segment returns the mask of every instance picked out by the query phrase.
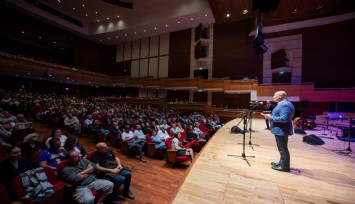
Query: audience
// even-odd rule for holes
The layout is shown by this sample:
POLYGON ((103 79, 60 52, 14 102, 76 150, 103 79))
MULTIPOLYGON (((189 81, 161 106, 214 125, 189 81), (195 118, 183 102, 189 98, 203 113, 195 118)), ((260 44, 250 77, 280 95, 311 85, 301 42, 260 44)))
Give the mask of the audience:
POLYGON ((98 198, 96 203, 100 204, 103 202, 107 195, 112 193, 114 187, 113 183, 107 180, 101 179, 97 179, 95 175, 96 168, 96 164, 93 163, 86 159, 81 159, 79 153, 73 150, 68 153, 68 158, 69 164, 63 168, 62 175, 64 180, 69 183, 75 186, 75 190, 73 196, 78 203, 85 204, 93 204, 95 200, 95 196, 93 195, 91 190, 95 190, 100 191, 100 197, 98 198))
POLYGON ((99 178, 103 178, 111 181, 114 183, 114 187, 113 191, 116 192, 121 185, 123 185, 122 195, 130 199, 134 199, 135 198, 134 194, 130 191, 131 175, 131 171, 125 167, 122 166, 120 160, 106 144, 106 143, 101 142, 96 145, 96 152, 91 156, 91 161, 97 165, 97 169, 99 172, 99 178))
POLYGON ((122 134, 122 140, 125 142, 127 142, 128 146, 130 149, 135 148, 137 149, 138 154, 137 158, 141 161, 143 162, 147 162, 147 161, 143 156, 143 150, 142 152, 143 147, 146 142, 143 140, 138 138, 138 136, 136 135, 131 131, 129 125, 127 128, 127 126, 122 130, 124 130, 122 134))
POLYGON ((59 163, 65 159, 64 151, 61 148, 61 144, 59 139, 57 138, 53 138, 49 140, 49 145, 51 146, 47 149, 43 150, 39 156, 38 160, 40 167, 44 167, 47 166, 54 170, 56 170, 56 168, 59 163))
POLYGON ((35 152, 39 150, 43 150, 45 149, 43 144, 40 140, 39 142, 39 134, 37 133, 30 133, 32 134, 28 134, 24 139, 23 142, 22 142, 20 147, 22 151, 22 155, 29 159, 31 159, 31 157, 35 152))
POLYGON ((180 132, 179 134, 175 134, 173 135, 173 139, 171 141, 171 145, 174 150, 178 150, 177 151, 176 155, 179 156, 188 155, 191 161, 192 161, 194 157, 193 154, 193 150, 190 148, 186 148, 184 147, 179 139, 181 136, 180 132))
POLYGON ((86 152, 83 146, 79 143, 79 139, 78 137, 74 135, 70 135, 65 142, 64 147, 65 152, 70 152, 68 151, 74 150, 79 153, 79 154, 82 158, 86 158, 87 153, 86 152))
POLYGON ((61 129, 54 129, 52 133, 52 137, 48 138, 45 143, 46 147, 48 148, 50 147, 49 142, 51 139, 55 138, 59 139, 60 143, 61 150, 62 148, 63 150, 62 146, 63 148, 66 140, 67 140, 67 136, 63 135, 61 129))

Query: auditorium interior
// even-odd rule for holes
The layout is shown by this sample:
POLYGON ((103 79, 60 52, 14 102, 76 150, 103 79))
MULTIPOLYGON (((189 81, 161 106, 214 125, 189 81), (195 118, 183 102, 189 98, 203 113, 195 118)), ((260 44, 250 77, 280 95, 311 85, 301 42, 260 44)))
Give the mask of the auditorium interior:
MULTIPOLYGON (((131 0, 2 0, 0 4, 0 122, 6 132, 12 126, 2 121, 8 111, 13 115, 23 114, 30 127, 21 128, 9 138, 1 135, 0 139, 14 146, 18 144, 30 133, 39 133, 41 142, 50 137, 53 129, 60 127, 65 135, 75 134, 88 152, 94 151, 97 142, 106 142, 132 174, 131 191, 136 195, 134 200, 121 196, 110 203, 324 203, 355 203, 355 155, 353 151, 355 140, 355 48, 355 2, 350 0, 218 0, 151 0, 147 1, 131 0), (124 123, 130 121, 132 132, 140 124, 153 121, 157 123, 157 132, 162 125, 170 126, 178 123, 199 127, 208 137, 206 143, 192 144, 195 158, 178 163, 177 155, 170 156, 169 149, 161 155, 149 140, 144 149, 147 162, 140 162, 120 134, 115 135, 110 125, 108 137, 97 134, 85 126, 84 121, 89 113, 96 117, 100 113, 107 122, 114 116, 124 123), (290 172, 278 172, 270 168, 270 163, 279 156, 274 136, 267 128, 262 113, 266 100, 277 106, 273 98, 276 91, 285 91, 289 100, 296 109, 293 120, 294 134, 288 141, 292 160, 290 172), (80 131, 63 123, 69 112, 78 117, 81 124, 80 131), (53 118, 47 119, 54 109, 62 111, 59 121, 53 126, 53 118)), ((55 196, 42 201, 44 203, 74 203, 66 184, 53 192, 55 196)), ((0 203, 31 203, 35 201, 14 196, 4 191, 0 180, 0 203)), ((0 146, 0 162, 7 157, 6 148, 0 146)))

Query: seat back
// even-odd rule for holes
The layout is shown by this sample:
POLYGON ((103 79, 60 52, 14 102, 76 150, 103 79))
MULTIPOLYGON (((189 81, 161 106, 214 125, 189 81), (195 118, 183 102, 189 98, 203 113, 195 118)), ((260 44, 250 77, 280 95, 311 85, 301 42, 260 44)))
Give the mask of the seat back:
POLYGON ((151 143, 151 137, 150 133, 147 133, 146 135, 147 143, 151 143))
POLYGON ((57 173, 58 179, 59 181, 63 181, 62 172, 65 166, 67 166, 69 162, 68 160, 64 160, 60 162, 57 167, 57 173))
POLYGON ((89 160, 91 160, 92 155, 98 150, 94 150, 88 153, 86 158, 89 160))
POLYGON ((39 168, 39 163, 38 161, 39 157, 42 152, 42 151, 39 150, 37 151, 36 152, 32 154, 31 159, 31 160, 33 167, 37 168, 38 166, 39 168))
POLYGON ((11 204, 11 200, 8 192, 6 188, 4 188, 6 187, 0 184, 0 203, 3 204, 11 204))
POLYGON ((171 142, 172 138, 167 138, 165 141, 165 142, 167 149, 172 149, 171 142))

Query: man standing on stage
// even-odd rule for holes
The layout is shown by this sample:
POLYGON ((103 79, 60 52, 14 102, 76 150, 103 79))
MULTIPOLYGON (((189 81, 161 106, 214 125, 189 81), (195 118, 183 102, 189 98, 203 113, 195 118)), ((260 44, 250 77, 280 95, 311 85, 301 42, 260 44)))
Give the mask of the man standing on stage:
POLYGON ((292 121, 295 111, 295 109, 291 102, 288 101, 286 91, 277 91, 273 97, 275 102, 278 102, 277 106, 273 109, 272 114, 262 114, 266 119, 270 120, 270 125, 271 131, 275 136, 276 143, 280 154, 280 160, 278 163, 272 162, 272 169, 280 171, 284 171, 289 172, 290 168, 290 156, 288 148, 288 136, 293 134, 293 128, 292 121))
MULTIPOLYGON (((269 99, 268 101, 267 99, 266 104, 264 107, 263 112, 265 114, 271 114, 271 113, 275 106, 272 105, 269 99)), ((270 123, 268 119, 265 119, 266 123, 266 127, 268 127, 265 129, 270 129, 269 127, 269 123, 270 123)))

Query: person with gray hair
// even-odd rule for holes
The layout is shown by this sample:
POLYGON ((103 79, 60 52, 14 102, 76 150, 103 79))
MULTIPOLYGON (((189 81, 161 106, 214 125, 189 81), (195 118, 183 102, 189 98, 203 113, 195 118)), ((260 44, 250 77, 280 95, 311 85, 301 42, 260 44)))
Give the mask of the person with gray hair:
POLYGON ((273 97, 274 101, 278 103, 276 107, 273 110, 271 114, 262 114, 266 119, 270 120, 270 127, 271 133, 275 134, 275 138, 278 150, 280 153, 280 161, 276 163, 271 161, 272 169, 279 171, 283 171, 288 172, 290 171, 290 156, 288 148, 288 136, 293 134, 293 126, 292 122, 295 111, 295 109, 291 102, 287 99, 287 95, 285 91, 276 91, 273 97))

